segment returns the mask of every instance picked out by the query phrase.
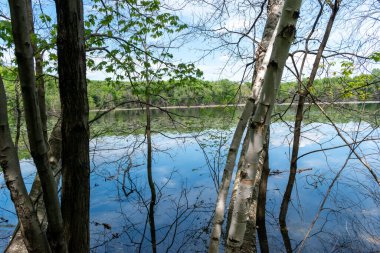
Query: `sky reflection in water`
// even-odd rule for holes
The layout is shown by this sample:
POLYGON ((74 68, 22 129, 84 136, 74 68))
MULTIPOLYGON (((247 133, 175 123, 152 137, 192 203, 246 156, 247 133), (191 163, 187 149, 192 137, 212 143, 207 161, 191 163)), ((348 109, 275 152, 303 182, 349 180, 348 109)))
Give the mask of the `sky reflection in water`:
MULTIPOLYGON (((158 203, 155 208, 158 248, 158 252, 205 252, 208 242, 211 218, 216 196, 216 190, 206 163, 205 152, 214 167, 214 156, 220 145, 219 136, 225 137, 219 162, 223 163, 233 129, 224 131, 210 129, 203 131, 201 135, 194 133, 179 134, 153 135, 154 154, 153 175, 158 191, 158 203), (204 146, 199 144, 208 144, 212 135, 214 146, 204 146)), ((147 216, 150 194, 147 182, 144 137, 139 135, 124 137, 110 136, 98 138, 92 141, 91 209, 92 252, 150 252, 149 231, 147 216)), ((355 159, 351 159, 334 188, 303 252, 375 252, 380 250, 380 197, 379 188, 364 167, 355 159)), ((300 159, 298 168, 305 171, 298 174, 296 184, 288 214, 287 223, 293 249, 300 243, 314 217, 329 184, 344 162, 349 152, 348 148, 340 148, 311 154, 300 159)), ((271 172, 279 172, 269 177, 267 199, 267 226, 270 252, 285 252, 277 220, 282 197, 288 177, 289 155, 292 136, 287 125, 283 123, 274 123, 271 128, 270 163, 271 172)), ((303 129, 300 154, 323 148, 338 146, 343 144, 331 125, 320 123, 307 124, 303 129)), ((1 202, 0 217, 5 220, 0 220, 0 251, 6 245, 7 239, 17 221, 8 193, 1 176, 0 204, 1 202)), ((362 142, 360 152, 367 154, 367 160, 375 168, 380 166, 378 142, 362 142)), ((23 161, 22 166, 29 188, 33 177, 33 166, 30 161, 23 161)), ((352 122, 338 125, 345 131, 347 137, 357 133, 359 124, 352 122)), ((359 131, 358 141, 366 136, 372 129, 369 124, 361 123, 359 131)), ((379 136, 378 130, 371 134, 374 137, 379 136)))

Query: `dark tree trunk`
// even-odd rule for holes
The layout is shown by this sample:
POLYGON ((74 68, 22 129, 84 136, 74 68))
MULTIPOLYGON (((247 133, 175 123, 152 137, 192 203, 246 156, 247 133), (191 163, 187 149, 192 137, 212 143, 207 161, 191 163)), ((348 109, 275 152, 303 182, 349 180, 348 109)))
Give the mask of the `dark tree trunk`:
MULTIPOLYGON (((36 84, 40 114, 42 125, 44 138, 46 142, 48 141, 47 122, 46 102, 45 99, 45 86, 43 72, 43 57, 41 52, 39 49, 37 44, 32 39, 31 43, 33 50, 35 61, 35 68, 36 84)), ((29 27, 29 32, 31 36, 35 34, 34 27, 33 11, 32 4, 32 0, 27 0, 26 3, 27 12, 29 27)))
POLYGON ((56 0, 58 31, 57 43, 58 61, 59 87, 61 102, 62 124, 62 213, 64 221, 64 227, 65 235, 67 239, 69 252, 81 253, 89 252, 89 213, 90 185, 89 138, 89 133, 88 116, 89 112, 87 94, 85 52, 84 37, 83 4, 82 0, 56 0))
POLYGON ((149 219, 151 239, 152 248, 152 252, 155 253, 157 252, 156 243, 156 232, 155 221, 154 210, 156 202, 156 194, 155 185, 153 180, 152 169, 152 153, 151 130, 151 121, 150 100, 149 95, 147 95, 146 114, 146 120, 147 120, 146 124, 147 152, 147 168, 148 182, 151 193, 151 198, 149 208, 149 219))
POLYGON ((279 221, 282 235, 285 247, 287 252, 292 252, 292 248, 286 224, 286 218, 293 188, 296 179, 297 167, 297 162, 298 156, 301 137, 301 133, 302 123, 304 116, 304 106, 306 97, 309 93, 309 89, 313 84, 316 77, 322 55, 325 48, 331 32, 335 19, 337 13, 339 9, 340 3, 341 0, 336 0, 334 4, 331 3, 330 7, 333 8, 328 22, 326 28, 323 38, 320 45, 314 62, 313 67, 304 90, 302 88, 304 85, 300 82, 299 97, 294 126, 294 134, 289 177, 286 189, 282 200, 280 212, 279 217, 279 221))
POLYGON ((45 95, 45 86, 43 68, 43 57, 41 53, 37 52, 36 52, 35 56, 36 68, 36 79, 37 91, 39 106, 42 124, 44 138, 47 143, 48 140, 47 117, 47 113, 45 95))
POLYGON ((50 246, 54 252, 67 252, 66 244, 63 232, 62 218, 59 206, 58 194, 54 177, 49 165, 46 143, 43 132, 37 95, 36 92, 32 44, 30 36, 30 24, 28 24, 27 5, 26 1, 21 1, 9 0, 10 11, 11 15, 12 30, 15 46, 15 51, 24 105, 25 117, 31 153, 39 175, 43 192, 43 197, 47 213, 48 221, 48 237, 50 246))
POLYGON ((15 91, 15 110, 16 128, 15 142, 14 144, 17 151, 18 151, 19 147, 19 143, 21 132, 21 122, 22 114, 20 98, 19 81, 17 76, 17 80, 16 80, 14 89, 15 91))
MULTIPOLYGON (((150 81, 148 76, 145 77, 146 85, 145 93, 146 105, 145 107, 146 111, 146 128, 147 150, 147 170, 148 182, 151 193, 151 197, 148 216, 149 216, 150 231, 151 239, 152 252, 157 253, 156 231, 155 220, 155 214, 154 214, 156 202, 157 197, 156 194, 155 184, 153 179, 152 164, 152 148, 151 125, 151 111, 150 107, 151 103, 150 88, 150 81)), ((148 49, 146 45, 146 37, 144 43, 144 48, 147 53, 148 49)), ((145 54, 145 60, 148 64, 148 56, 149 55, 145 54)), ((146 73, 149 73, 148 68, 146 68, 146 73)))
POLYGON ((297 161, 300 141, 301 135, 301 125, 303 118, 303 110, 305 101, 305 97, 301 94, 299 97, 295 121, 294 132, 293 146, 291 158, 290 171, 289 177, 286 189, 283 198, 281 205, 281 208, 279 216, 279 220, 281 231, 282 236, 285 246, 286 252, 290 253, 292 252, 292 248, 286 224, 286 217, 293 187, 295 182, 297 169, 297 161))

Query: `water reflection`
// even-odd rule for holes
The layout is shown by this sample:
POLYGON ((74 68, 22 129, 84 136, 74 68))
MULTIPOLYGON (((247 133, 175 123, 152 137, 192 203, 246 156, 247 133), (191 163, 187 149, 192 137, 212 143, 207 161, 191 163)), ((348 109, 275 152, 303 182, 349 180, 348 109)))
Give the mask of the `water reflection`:
MULTIPOLYGON (((236 118, 227 113, 216 114, 220 121, 214 121, 209 117, 203 120, 205 126, 196 121, 194 117, 200 114, 191 112, 181 121, 195 121, 197 128, 184 130, 180 127, 159 129, 158 124, 166 120, 151 116, 157 121, 153 124, 152 137, 153 157, 152 170, 157 192, 157 199, 155 209, 157 252, 205 252, 208 244, 212 214, 216 196, 216 188, 218 179, 236 118), (207 128, 206 123, 212 126, 207 128)), ((139 115, 133 118, 125 113, 116 113, 115 119, 108 115, 97 127, 98 135, 91 142, 92 173, 91 178, 91 246, 93 252, 151 252, 151 239, 149 229, 149 216, 150 190, 147 182, 145 136, 137 130, 132 135, 116 134, 120 126, 124 126, 124 133, 130 132, 132 125, 139 121, 139 115), (101 126, 114 126, 100 133, 101 126), (130 123, 130 129, 124 125, 130 123)), ((367 172, 356 159, 351 158, 334 186, 302 252, 375 252, 380 250, 380 189, 367 172)), ((337 136, 333 127, 325 123, 314 123, 303 126, 300 155, 319 150, 299 159, 298 167, 301 172, 297 174, 294 190, 287 218, 288 241, 293 251, 296 251, 317 211, 329 185, 344 163, 349 154, 349 148, 339 148, 343 143, 337 136)), ((277 217, 288 177, 289 158, 292 134, 287 123, 274 123, 271 127, 271 135, 269 161, 270 174, 267 181, 266 204, 266 232, 259 230, 258 234, 261 239, 267 237, 269 252, 285 252, 284 242, 282 238, 277 217)), ((375 130, 370 136, 365 136, 373 129, 371 124, 361 123, 358 130, 358 123, 350 121, 338 124, 347 137, 357 136, 359 140, 365 138, 374 140, 360 143, 360 152, 379 173, 379 131, 375 130)), ((4 248, 17 222, 8 193, 0 181, 0 249, 4 248)), ((33 178, 33 167, 28 160, 22 163, 23 174, 30 183, 33 178)), ((207 113, 214 116, 215 110, 207 113)))

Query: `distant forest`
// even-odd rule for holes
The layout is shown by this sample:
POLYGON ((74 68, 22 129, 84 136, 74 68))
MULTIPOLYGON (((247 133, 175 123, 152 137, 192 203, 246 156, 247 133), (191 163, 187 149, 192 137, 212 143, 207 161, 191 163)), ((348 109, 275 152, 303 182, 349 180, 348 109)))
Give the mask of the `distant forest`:
MULTIPOLYGON (((220 105, 244 103, 247 97, 249 97, 251 83, 247 82, 241 83, 228 80, 210 81, 198 79, 192 79, 179 82, 169 82, 167 81, 152 83, 150 88, 151 102, 152 106, 187 106, 210 105, 220 105)), ((380 70, 374 69, 371 74, 363 74, 355 77, 343 76, 319 79, 315 80, 310 92, 322 102, 363 101, 380 101, 380 70)), ((103 81, 88 80, 88 96, 90 109, 107 109, 115 107, 122 108, 136 108, 141 107, 140 101, 142 100, 146 90, 143 83, 132 84, 128 82, 117 82, 109 80, 103 81)), ((48 77, 46 81, 46 103, 48 111, 58 111, 60 107, 58 88, 58 80, 54 77, 48 77)), ((296 81, 290 82, 283 82, 280 87, 277 99, 277 103, 291 103, 297 92, 299 87, 296 81)), ((2 69, 2 73, 6 85, 7 93, 9 97, 9 103, 14 103, 16 92, 13 83, 17 81, 13 71, 2 69)))

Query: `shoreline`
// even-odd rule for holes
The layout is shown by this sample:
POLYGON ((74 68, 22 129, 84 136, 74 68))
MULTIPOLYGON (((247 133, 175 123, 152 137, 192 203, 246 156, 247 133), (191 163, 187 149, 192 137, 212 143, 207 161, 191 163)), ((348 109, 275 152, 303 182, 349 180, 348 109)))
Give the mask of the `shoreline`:
MULTIPOLYGON (((213 108, 234 107, 242 107, 246 104, 229 104, 227 105, 204 105, 182 106, 171 106, 153 107, 149 108, 152 110, 169 109, 186 109, 213 108)), ((380 101, 348 101, 344 102, 342 101, 340 102, 333 102, 335 103, 327 102, 323 102, 317 103, 323 105, 342 104, 340 105, 349 104, 380 104, 380 101)), ((91 112, 96 112, 117 111, 142 111, 146 109, 144 108, 139 108, 135 107, 137 108, 125 108, 103 109, 94 109, 88 110, 91 112)), ((274 105, 280 106, 285 105, 283 106, 287 106, 291 105, 291 103, 277 103, 274 105)), ((296 105, 296 103, 292 103, 295 105, 296 105)), ((309 103, 304 103, 307 104, 311 104, 309 103)))

